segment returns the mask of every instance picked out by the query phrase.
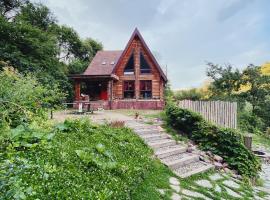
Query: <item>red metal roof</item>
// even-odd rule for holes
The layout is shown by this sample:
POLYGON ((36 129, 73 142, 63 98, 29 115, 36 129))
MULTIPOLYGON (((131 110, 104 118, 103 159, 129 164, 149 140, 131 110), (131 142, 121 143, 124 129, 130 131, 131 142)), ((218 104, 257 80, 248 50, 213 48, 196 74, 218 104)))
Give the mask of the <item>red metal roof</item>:
POLYGON ((108 75, 112 74, 112 72, 118 60, 122 53, 122 51, 115 50, 117 51, 98 51, 97 53, 87 68, 83 74, 84 75, 108 75))

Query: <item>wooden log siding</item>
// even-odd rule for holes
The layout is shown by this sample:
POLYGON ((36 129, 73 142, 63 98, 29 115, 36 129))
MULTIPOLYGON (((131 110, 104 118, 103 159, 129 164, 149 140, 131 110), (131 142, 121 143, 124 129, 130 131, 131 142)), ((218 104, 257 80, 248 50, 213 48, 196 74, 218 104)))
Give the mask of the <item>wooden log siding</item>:
POLYGON ((119 77, 120 81, 115 81, 113 87, 114 98, 117 99, 123 99, 123 82, 126 80, 134 80, 135 82, 135 95, 136 99, 141 99, 139 98, 140 94, 140 80, 151 80, 152 82, 152 95, 153 99, 163 99, 163 84, 162 79, 159 72, 148 54, 146 50, 143 46, 140 40, 136 39, 134 40, 133 40, 131 44, 123 58, 119 66, 116 70, 115 74, 119 77), (125 75, 124 72, 125 67, 133 51, 134 55, 134 59, 135 63, 134 62, 135 71, 134 75, 125 75), (141 74, 140 71, 140 52, 141 52, 150 66, 151 68, 151 73, 149 74, 141 74))
POLYGON ((237 127, 237 103, 235 102, 214 101, 198 101, 184 100, 179 102, 179 107, 189 109, 195 112, 197 112, 201 114, 206 120, 215 124, 219 126, 236 129, 237 127))

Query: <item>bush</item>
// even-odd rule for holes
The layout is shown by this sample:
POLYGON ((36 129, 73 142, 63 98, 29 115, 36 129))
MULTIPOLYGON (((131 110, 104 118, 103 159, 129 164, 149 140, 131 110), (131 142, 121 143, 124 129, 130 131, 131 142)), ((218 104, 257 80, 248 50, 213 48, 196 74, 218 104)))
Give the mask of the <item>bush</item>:
POLYGON ((241 130, 250 133, 260 133, 263 129, 265 125, 264 124, 260 117, 259 117, 255 115, 250 112, 246 111, 241 111, 238 115, 238 119, 239 125, 238 125, 241 130))
POLYGON ((200 100, 204 98, 204 94, 198 89, 194 88, 187 90, 180 90, 175 92, 174 97, 175 99, 179 101, 188 99, 189 100, 194 100, 192 101, 199 100, 200 100))
POLYGON ((270 128, 269 126, 266 130, 266 137, 270 138, 270 128))
POLYGON ((1 73, 0 71, 0 127, 6 124, 15 127, 23 123, 30 123, 34 117, 38 117, 45 118, 46 116, 45 108, 52 107, 60 104, 65 95, 60 92, 57 85, 53 85, 47 86, 40 84, 35 77, 30 74, 23 75, 19 73, 11 67, 5 67, 1 73))
POLYGON ((232 169, 237 170, 241 175, 249 177, 255 177, 260 169, 260 163, 253 153, 246 148, 243 143, 242 138, 240 133, 235 130, 227 128, 221 128, 211 124, 203 119, 201 115, 185 109, 182 109, 173 104, 169 104, 166 109, 166 113, 168 121, 171 126, 181 131, 189 136, 189 138, 196 142, 203 150, 209 150, 218 155, 222 156, 232 169))

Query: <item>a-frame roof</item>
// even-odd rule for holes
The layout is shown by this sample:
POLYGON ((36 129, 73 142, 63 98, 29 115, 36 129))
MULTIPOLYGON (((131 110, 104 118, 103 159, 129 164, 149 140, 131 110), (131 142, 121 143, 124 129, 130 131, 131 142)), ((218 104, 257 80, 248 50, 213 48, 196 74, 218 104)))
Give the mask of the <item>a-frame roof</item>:
POLYGON ((90 64, 82 75, 85 76, 96 76, 111 75, 115 73, 115 71, 120 64, 121 61, 127 52, 127 51, 133 40, 137 37, 138 37, 146 51, 152 61, 157 68, 161 76, 164 80, 165 81, 167 81, 167 78, 163 71, 145 42, 138 29, 136 27, 124 50, 122 51, 98 51, 97 53, 90 64))
POLYGON ((141 42, 143 46, 146 50, 147 52, 154 64, 157 68, 162 78, 167 82, 167 78, 160 66, 153 55, 149 48, 145 42, 142 36, 137 28, 135 28, 135 29, 125 48, 122 53, 117 62, 112 72, 113 74, 119 65, 122 59, 127 52, 127 51, 133 40, 137 37, 138 37, 141 42))

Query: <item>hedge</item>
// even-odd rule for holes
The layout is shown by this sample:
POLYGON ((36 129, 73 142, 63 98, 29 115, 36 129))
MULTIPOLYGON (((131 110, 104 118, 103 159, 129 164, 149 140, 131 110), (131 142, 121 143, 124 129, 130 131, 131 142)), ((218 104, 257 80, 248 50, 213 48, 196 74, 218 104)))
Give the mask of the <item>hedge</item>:
POLYGON ((166 114, 169 125, 170 125, 177 130, 187 134, 189 138, 195 142, 203 150, 208 150, 215 154, 219 155, 226 161, 231 169, 237 170, 239 174, 248 177, 255 177, 260 169, 261 165, 259 161, 252 152, 245 147, 243 143, 243 139, 241 135, 238 131, 233 129, 225 128, 218 127, 208 122, 199 114, 186 109, 179 108, 179 107, 172 103, 171 103, 166 106, 166 114))

